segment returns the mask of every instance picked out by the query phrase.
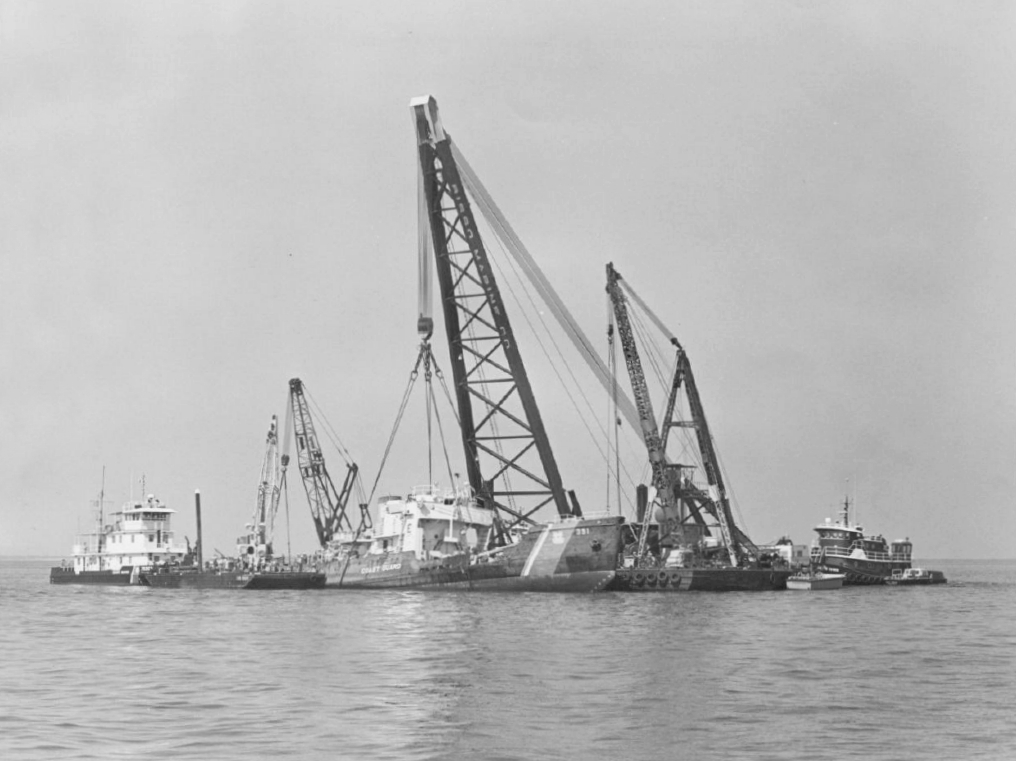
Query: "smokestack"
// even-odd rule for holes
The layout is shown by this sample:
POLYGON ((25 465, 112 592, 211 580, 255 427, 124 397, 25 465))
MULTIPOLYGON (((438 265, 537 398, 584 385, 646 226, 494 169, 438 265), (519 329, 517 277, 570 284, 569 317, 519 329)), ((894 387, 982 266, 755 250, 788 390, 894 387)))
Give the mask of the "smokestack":
POLYGON ((196 524, 197 534, 197 559, 199 571, 204 569, 203 556, 202 521, 201 520, 201 508, 200 491, 196 489, 195 494, 196 524))

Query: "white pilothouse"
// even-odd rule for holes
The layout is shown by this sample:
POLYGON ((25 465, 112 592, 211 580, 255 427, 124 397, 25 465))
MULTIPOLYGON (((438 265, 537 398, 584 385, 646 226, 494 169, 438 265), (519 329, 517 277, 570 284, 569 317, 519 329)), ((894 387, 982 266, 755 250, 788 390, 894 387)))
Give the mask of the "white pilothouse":
POLYGON ((110 523, 103 523, 101 510, 95 531, 78 535, 73 548, 71 564, 52 569, 51 583, 82 583, 119 584, 136 583, 141 569, 160 564, 181 562, 189 549, 177 543, 171 524, 172 516, 176 511, 166 506, 153 495, 148 495, 144 501, 132 500, 109 516, 110 523))

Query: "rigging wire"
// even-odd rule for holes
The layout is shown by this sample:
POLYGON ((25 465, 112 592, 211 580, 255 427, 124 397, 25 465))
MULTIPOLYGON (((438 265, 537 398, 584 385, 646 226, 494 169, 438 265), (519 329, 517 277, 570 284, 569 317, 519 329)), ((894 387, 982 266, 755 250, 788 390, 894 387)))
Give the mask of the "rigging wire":
MULTIPOLYGON (((304 394, 315 413, 314 419, 319 422, 326 437, 340 455, 347 467, 355 465, 355 461, 350 452, 341 441, 336 431, 310 392, 305 384, 303 384, 304 394)), ((354 481, 354 488, 361 504, 364 503, 364 491, 358 471, 354 481)))
POLYGON ((452 489, 457 490, 457 486, 453 475, 450 458, 448 452, 439 410, 432 386, 428 380, 428 386, 429 394, 432 400, 435 417, 438 426, 439 436, 441 442, 449 479, 452 489))
MULTIPOLYGON (((659 356, 664 354, 656 343, 648 340, 649 331, 642 317, 642 312, 634 309, 629 312, 634 315, 633 321, 638 325, 638 331, 657 376, 665 389, 671 381, 664 381, 659 369, 659 356)), ((747 534, 746 526, 740 506, 733 489, 719 450, 713 440, 711 442, 726 489, 728 500, 736 515, 736 524, 743 533, 747 534)), ((683 435, 679 437, 681 444, 681 458, 688 456, 693 460, 700 472, 705 473, 705 458, 698 443, 685 427, 681 426, 683 435)), ((649 320, 669 339, 671 335, 642 301, 628 287, 627 292, 633 296, 635 301, 645 312, 649 320)), ((682 419, 687 419, 687 410, 683 409, 687 396, 682 394, 679 398, 682 419)), ((675 417, 679 406, 675 405, 675 417)), ((672 371, 669 378, 673 378, 672 371)), ((674 368, 676 372, 676 361, 674 368)))
MULTIPOLYGON (((583 390, 570 366, 566 361, 558 343, 549 329, 541 311, 536 304, 531 291, 527 288, 514 260, 508 256, 500 237, 495 233, 494 237, 503 255, 501 258, 508 262, 508 269, 502 267, 499 258, 492 257, 491 261, 498 273, 504 275, 502 279, 508 291, 520 307, 519 311, 557 378, 560 386, 567 396, 600 456, 607 465, 609 474, 610 464, 609 451, 605 452, 599 443, 599 436, 591 429, 588 418, 583 412, 559 369, 559 364, 555 360, 529 316, 528 310, 522 308, 524 302, 517 294, 508 275, 509 271, 519 284, 529 303, 538 316, 542 328, 553 347, 557 357, 564 366, 585 406, 594 419, 599 420, 589 398, 583 390)), ((601 426, 600 434, 609 439, 609 431, 601 426)), ((630 482, 632 477, 626 472, 630 482)))
POLYGON ((392 447, 397 432, 407 406, 412 389, 418 376, 419 356, 418 356, 407 385, 391 432, 376 476, 373 483, 369 497, 365 501, 368 505, 372 502, 379 480, 382 474, 392 447))
POLYGON ((288 498, 288 483, 286 477, 285 471, 282 472, 282 482, 286 511, 287 554, 287 557, 292 564, 291 537, 289 501, 288 498))
MULTIPOLYGON (((613 474, 616 484, 616 501, 619 515, 622 511, 621 498, 619 430, 621 424, 618 409, 617 353, 616 348, 614 314, 610 297, 605 296, 607 316, 608 370, 610 374, 612 391, 608 396, 608 425, 613 428, 615 464, 612 475, 609 459, 607 465, 606 502, 609 509, 611 480, 613 474)), ((611 443, 609 430, 606 439, 609 453, 611 443)))
POLYGON ((340 440, 337 433, 310 392, 305 382, 303 386, 304 395, 308 398, 316 414, 315 419, 322 423, 326 434, 333 445, 337 449, 347 465, 352 464, 354 461, 349 451, 340 440))

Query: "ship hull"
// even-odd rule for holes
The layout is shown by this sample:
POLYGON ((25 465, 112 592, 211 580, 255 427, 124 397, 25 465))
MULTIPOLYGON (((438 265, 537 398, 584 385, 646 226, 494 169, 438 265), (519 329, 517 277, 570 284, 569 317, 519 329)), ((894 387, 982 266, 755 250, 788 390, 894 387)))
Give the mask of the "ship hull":
POLYGON ((670 569, 621 569, 609 588, 614 591, 627 592, 669 592, 702 591, 718 592, 729 591, 764 591, 785 589, 791 572, 785 569, 715 568, 674 568, 670 569))
POLYGON ((220 572, 176 571, 163 571, 141 574, 141 583, 147 586, 158 588, 184 589, 217 589, 288 590, 319 589, 325 586, 325 577, 322 573, 289 571, 271 572, 226 571, 220 572))
POLYGON ((896 576, 886 580, 887 584, 893 586, 911 586, 941 584, 947 583, 947 579, 941 571, 928 571, 915 576, 896 576))
POLYGON ((127 572, 116 572, 109 570, 75 572, 73 568, 53 567, 50 574, 50 583, 55 584, 95 585, 110 586, 130 586, 132 575, 129 568, 127 572))
POLYGON ((911 562, 902 560, 871 560, 863 558, 837 557, 826 556, 822 563, 822 568, 828 572, 845 575, 844 584, 850 586, 883 584, 893 576, 894 571, 899 573, 911 567, 911 562))
POLYGON ((811 591, 832 590, 842 588, 844 581, 843 575, 839 574, 816 574, 808 576, 792 576, 787 581, 787 589, 798 591, 811 591))
POLYGON ((613 579, 621 545, 621 517, 570 521, 540 526, 525 534, 518 542, 493 553, 462 553, 431 560, 420 560, 413 552, 393 552, 335 559, 326 564, 327 586, 333 588, 362 589, 397 588, 405 587, 465 589, 494 591, 575 592, 585 593, 603 590, 613 579))

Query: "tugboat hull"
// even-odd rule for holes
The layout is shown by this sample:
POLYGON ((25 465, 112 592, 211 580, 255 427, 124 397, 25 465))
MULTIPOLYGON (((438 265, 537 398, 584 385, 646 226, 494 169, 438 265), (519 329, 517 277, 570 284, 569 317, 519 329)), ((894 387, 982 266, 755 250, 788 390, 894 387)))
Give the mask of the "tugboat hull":
POLYGON ((743 591, 761 591, 786 589, 791 570, 785 569, 716 568, 674 568, 670 569, 620 569, 609 589, 624 592, 743 591))
POLYGON ((827 557, 822 560, 822 566, 827 572, 845 575, 844 585, 882 585, 896 573, 897 575, 911 567, 910 561, 885 561, 843 557, 827 557))

